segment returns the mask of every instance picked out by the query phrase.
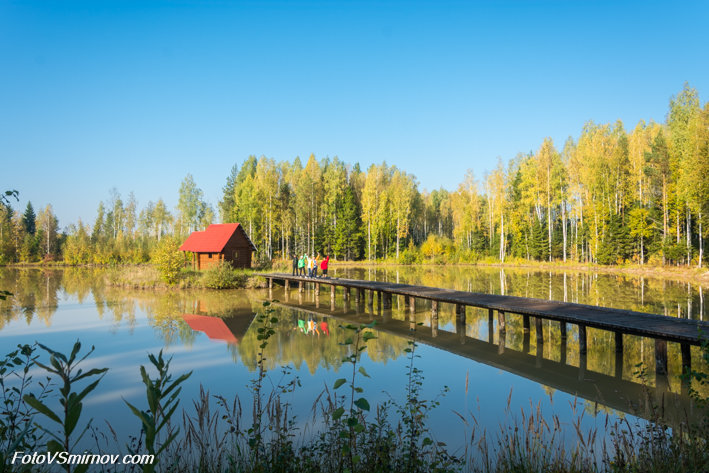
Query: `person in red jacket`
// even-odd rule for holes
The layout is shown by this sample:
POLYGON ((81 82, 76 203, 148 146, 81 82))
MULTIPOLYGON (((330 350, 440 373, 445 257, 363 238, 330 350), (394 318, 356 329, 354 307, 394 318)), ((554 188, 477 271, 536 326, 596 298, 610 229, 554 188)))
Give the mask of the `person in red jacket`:
POLYGON ((321 268, 323 277, 327 277, 328 271, 328 264, 330 258, 328 254, 322 261, 320 267, 321 268))

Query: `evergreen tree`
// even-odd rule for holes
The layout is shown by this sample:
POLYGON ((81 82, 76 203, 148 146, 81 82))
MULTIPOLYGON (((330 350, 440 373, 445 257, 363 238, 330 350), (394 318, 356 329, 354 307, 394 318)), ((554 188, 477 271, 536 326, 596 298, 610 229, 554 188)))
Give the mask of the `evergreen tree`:
POLYGON ((607 228, 606 233, 599 245, 599 249, 597 255, 597 262, 601 264, 621 264, 631 257, 633 249, 633 242, 629 234, 628 227, 624 225, 621 215, 611 215, 607 222, 607 228))
POLYGON ((545 221, 541 221, 537 219, 534 219, 531 231, 531 236, 529 245, 530 247, 530 254, 532 258, 538 261, 544 261, 548 260, 549 254, 548 234, 545 221))
POLYGON ((23 223, 25 228, 25 232, 30 235, 34 236, 36 231, 36 216, 32 204, 28 201, 26 209, 23 215, 23 223))
POLYGON ((361 257, 362 243, 361 222, 359 216, 361 213, 356 201, 354 191, 350 186, 346 186, 341 205, 338 210, 338 217, 339 224, 335 233, 335 239, 334 252, 336 257, 351 260, 357 259, 361 257))
POLYGON ((236 199, 235 201, 237 180, 239 175, 238 166, 234 164, 228 177, 225 185, 222 190, 222 198, 218 204, 219 208, 220 218, 222 223, 237 223, 236 206, 236 199))

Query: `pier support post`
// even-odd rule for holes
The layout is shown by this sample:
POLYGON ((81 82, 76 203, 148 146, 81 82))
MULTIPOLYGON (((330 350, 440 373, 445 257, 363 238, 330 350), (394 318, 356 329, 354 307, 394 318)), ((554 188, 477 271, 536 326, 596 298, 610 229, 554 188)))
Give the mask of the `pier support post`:
POLYGON ((391 309, 392 305, 392 297, 391 293, 384 292, 382 293, 383 297, 383 308, 386 309, 391 309))
POLYGON ((438 333, 438 301, 434 300, 431 303, 431 323, 432 337, 437 337, 438 333))
POLYGON ((298 289, 299 293, 303 293, 304 291, 304 285, 303 281, 298 281, 298 289))
MULTIPOLYGON (((682 373, 685 374, 691 372, 691 348, 689 344, 683 343, 680 346, 681 350, 682 366, 682 373)), ((686 395, 689 393, 690 382, 689 379, 682 378, 681 394, 686 395)))
POLYGON ((587 368, 587 356, 586 352, 584 352, 579 354, 579 375, 578 377, 579 381, 583 381, 585 379, 585 375, 587 368))
POLYGON ((542 366, 544 347, 544 336, 543 332, 542 319, 539 317, 535 317, 536 346, 536 355, 535 366, 540 369, 542 366))
MULTIPOLYGON (((566 364, 567 352, 567 338, 565 335, 565 329, 562 338, 561 336, 560 345, 560 362, 563 366, 564 365, 566 364)), ((566 327, 566 323, 562 323, 562 327, 566 327)))
POLYGON ((273 288, 273 278, 268 278, 268 288, 271 289, 273 288))
POLYGON ((685 342, 680 345, 681 350, 682 368, 682 372, 683 374, 691 371, 691 346, 685 342))
POLYGON ((560 322, 560 334, 561 338, 565 343, 567 336, 567 326, 566 322, 562 322, 564 321, 560 322))
POLYGON ((579 337, 579 353, 582 355, 586 355, 587 351, 587 327, 584 325, 579 325, 578 328, 579 334, 578 339, 579 337))
POLYGON ((414 322, 415 322, 415 299, 412 295, 408 297, 409 301, 409 306, 410 320, 414 322))
POLYGON ((506 331, 505 318, 505 312, 500 310, 498 310, 498 332, 504 332, 506 331))
POLYGON ((615 377, 618 379, 622 379, 623 373, 623 352, 621 351, 616 351, 615 354, 615 377))
POLYGON ((501 330, 499 326, 498 327, 498 354, 503 354, 505 350, 506 335, 506 331, 505 330, 501 330))
POLYGON ((615 332, 614 336, 615 340, 615 377, 618 379, 622 379, 623 371, 623 353, 624 349, 623 344, 623 336, 622 332, 615 332))
POLYGON ((524 332, 523 330, 523 353, 528 354, 530 351, 530 332, 525 330, 524 332))
POLYGON ((335 311, 336 293, 336 289, 335 285, 331 285, 330 288, 331 288, 330 293, 330 305, 331 311, 335 311))
POLYGON ((350 299, 350 288, 348 287, 344 287, 343 290, 343 298, 345 301, 349 301, 350 299))
POLYGON ((456 333, 459 334, 461 344, 465 344, 466 316, 466 306, 461 304, 456 304, 455 308, 456 312, 456 333))
POLYGON ((370 312, 373 312, 374 295, 374 291, 372 290, 369 291, 369 296, 367 301, 367 305, 370 312))
POLYGON ((669 389, 667 354, 667 341, 662 339, 655 339, 655 352, 656 374, 656 379, 655 383, 656 387, 656 395, 660 396, 669 389))
POLYGON ((666 340, 659 339, 655 339, 655 352, 656 374, 659 375, 667 375, 667 344, 666 340))
POLYGON ((492 344, 494 340, 494 312, 492 308, 488 309, 488 342, 492 344))
POLYGON ((285 290, 287 293, 290 289, 290 280, 286 279, 285 282, 285 290))
POLYGON ((536 342, 539 350, 539 346, 544 344, 544 339, 542 323, 542 319, 539 317, 535 317, 535 322, 536 342))
POLYGON ((523 331, 525 332, 529 332, 530 330, 530 319, 529 315, 523 315, 523 331))
POLYGON ((320 283, 315 283, 315 295, 316 297, 320 295, 320 283))
POLYGON ((622 332, 615 332, 614 339, 615 337, 615 349, 616 353, 621 353, 624 351, 623 342, 623 336, 622 332))
POLYGON ((466 317, 466 306, 462 304, 456 304, 456 317, 458 321, 465 325, 466 317))

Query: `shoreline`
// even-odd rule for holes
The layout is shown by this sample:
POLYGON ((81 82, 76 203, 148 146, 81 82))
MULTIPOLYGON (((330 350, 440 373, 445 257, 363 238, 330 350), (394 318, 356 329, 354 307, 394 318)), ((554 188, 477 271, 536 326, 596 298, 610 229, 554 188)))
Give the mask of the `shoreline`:
MULTIPOLYGON (((330 267, 419 267, 424 268, 449 267, 470 267, 512 269, 540 271, 546 271, 558 273, 570 271, 605 274, 612 274, 659 279, 669 279, 709 286, 709 268, 703 267, 640 265, 610 266, 572 262, 529 262, 525 261, 501 263, 489 263, 485 262, 471 263, 427 263, 405 264, 388 261, 339 261, 331 260, 330 267)), ((92 264, 82 265, 70 265, 59 263, 13 263, 0 266, 0 268, 27 269, 63 269, 70 268, 115 269, 138 268, 151 267, 151 263, 133 264, 103 265, 92 264)), ((271 270, 277 270, 284 267, 285 260, 274 260, 271 270)))
POLYGON ((373 266, 382 267, 393 267, 397 266, 412 267, 416 266, 429 268, 440 267, 468 267, 514 269, 525 269, 537 271, 549 271, 559 273, 569 271, 575 271, 592 273, 613 274, 660 279, 669 279, 709 286, 709 268, 662 266, 637 265, 627 266, 614 266, 592 265, 576 263, 536 262, 490 263, 452 263, 448 264, 426 263, 419 263, 411 265, 388 262, 364 261, 331 261, 329 265, 341 267, 369 267, 373 266))

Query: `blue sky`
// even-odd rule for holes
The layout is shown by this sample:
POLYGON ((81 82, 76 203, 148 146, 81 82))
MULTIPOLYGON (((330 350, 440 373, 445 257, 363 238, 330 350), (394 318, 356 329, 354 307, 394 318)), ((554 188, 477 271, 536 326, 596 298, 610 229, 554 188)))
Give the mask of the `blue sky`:
POLYGON ((577 137, 584 123, 622 120, 629 131, 641 119, 664 122, 670 97, 680 91, 685 81, 698 90, 703 103, 709 93, 709 2, 539 1, 466 2, 436 1, 322 2, 130 1, 113 2, 31 1, 0 0, 0 187, 19 189, 21 210, 29 199, 37 209, 51 202, 62 227, 79 219, 92 222, 98 202, 107 198, 115 186, 124 198, 133 190, 141 207, 161 197, 173 208, 181 180, 190 172, 215 207, 230 169, 252 154, 282 160, 329 156, 366 166, 386 160, 416 175, 422 189, 455 188, 470 167, 480 179, 498 160, 536 149, 547 135, 560 147, 569 135, 577 137))

